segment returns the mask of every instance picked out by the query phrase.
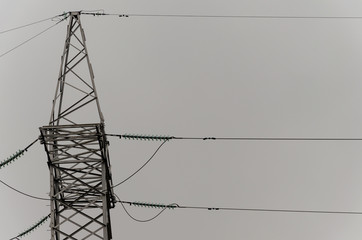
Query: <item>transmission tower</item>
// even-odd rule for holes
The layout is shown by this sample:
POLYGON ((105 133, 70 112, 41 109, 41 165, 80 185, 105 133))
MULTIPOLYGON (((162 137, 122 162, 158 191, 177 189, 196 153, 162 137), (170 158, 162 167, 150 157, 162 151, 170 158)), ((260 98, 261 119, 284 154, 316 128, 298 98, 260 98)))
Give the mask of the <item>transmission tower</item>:
POLYGON ((104 128, 104 122, 94 81, 94 76, 87 49, 85 36, 80 19, 81 12, 70 12, 69 21, 63 54, 61 58, 61 65, 51 112, 51 117, 48 126, 40 127, 42 144, 44 144, 48 159, 48 165, 50 173, 51 223, 51 240, 70 239, 99 239, 108 240, 112 239, 110 216, 110 208, 114 208, 115 202, 113 192, 107 141, 104 128))

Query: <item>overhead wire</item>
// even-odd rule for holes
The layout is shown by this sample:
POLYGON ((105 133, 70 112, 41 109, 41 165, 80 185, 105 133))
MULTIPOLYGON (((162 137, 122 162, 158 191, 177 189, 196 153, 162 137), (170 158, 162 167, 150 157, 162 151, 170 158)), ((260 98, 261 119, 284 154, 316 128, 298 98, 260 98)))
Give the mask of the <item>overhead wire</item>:
POLYGON ((118 137, 121 139, 134 140, 160 141, 163 141, 149 159, 138 169, 132 174, 128 177, 122 181, 112 186, 114 188, 122 184, 127 181, 135 175, 149 163, 157 153, 160 149, 167 141, 174 140, 201 140, 205 141, 207 140, 218 141, 216 140, 227 141, 362 141, 362 138, 302 138, 280 137, 281 138, 273 137, 189 137, 171 136, 149 135, 122 134, 106 134, 107 136, 118 137))
POLYGON ((230 18, 253 19, 362 19, 362 16, 299 16, 277 15, 212 15, 208 14, 204 15, 200 14, 160 14, 138 13, 105 13, 104 11, 100 12, 96 12, 94 11, 90 12, 86 11, 81 11, 81 14, 85 15, 100 16, 105 16, 128 17, 160 17, 183 18, 230 18))
MULTIPOLYGON (((140 219, 136 218, 129 213, 129 212, 124 205, 124 203, 129 203, 121 200, 120 199, 117 195, 118 194, 114 194, 118 200, 117 202, 119 202, 126 213, 130 218, 137 222, 146 223, 144 222, 149 222, 155 219, 161 215, 168 207, 165 207, 154 216, 150 218, 146 219, 140 219)), ((170 206, 173 205, 172 203, 170 206)))
POLYGON ((112 188, 114 188, 124 183, 130 179, 134 176, 148 164, 153 158, 162 147, 167 141, 168 140, 164 140, 155 151, 147 161, 139 168, 133 173, 122 181, 112 186, 112 188))
POLYGON ((48 201, 52 199, 50 199, 39 197, 32 195, 28 194, 13 187, 1 180, 0 179, 0 183, 1 183, 7 187, 13 190, 14 191, 18 192, 18 193, 28 197, 31 198, 39 200, 48 201))
MULTIPOLYGON (((220 140, 243 141, 362 141, 362 138, 295 138, 283 137, 279 138, 275 137, 179 137, 175 136, 167 138, 162 138, 157 139, 152 137, 144 138, 138 136, 137 139, 148 140, 163 140, 163 141, 152 155, 139 169, 119 183, 111 187, 114 188, 126 182, 134 176, 148 164, 167 141, 172 139, 177 140, 220 140)), ((153 220, 162 214, 167 209, 171 208, 188 209, 211 210, 236 211, 269 212, 296 213, 336 214, 355 214, 362 215, 362 212, 350 211, 334 211, 312 210, 275 209, 257 208, 234 208, 218 207, 196 206, 186 206, 175 204, 175 203, 167 205, 152 205, 155 207, 162 206, 162 210, 155 216, 149 219, 141 220, 134 217, 128 212, 124 204, 128 204, 137 206, 136 202, 121 201, 117 195, 115 195, 129 217, 138 222, 148 222, 153 220)), ((83 12, 80 14, 99 16, 137 17, 166 17, 189 18, 239 18, 272 19, 362 19, 360 16, 309 16, 283 16, 249 15, 202 15, 180 14, 117 14, 83 12)), ((29 39, 6 52, 0 55, 0 58, 11 52, 47 31, 54 27, 67 18, 63 18, 51 26, 29 39)), ((55 18, 52 17, 0 32, 1 34, 43 22, 55 18)), ((49 199, 33 196, 18 190, 0 180, 1 183, 13 190, 23 195, 36 199, 49 201, 49 199)), ((106 134, 109 136, 125 137, 125 135, 115 134, 106 134)), ((32 146, 37 140, 28 146, 25 150, 32 146)), ((58 15, 56 17, 60 17, 63 15, 58 15)), ((18 237, 12 238, 17 239, 18 237)))
POLYGON ((1 58, 13 51, 27 43, 32 40, 39 36, 48 31, 52 28, 56 26, 63 21, 67 19, 68 15, 68 13, 64 18, 58 21, 54 24, 47 28, 35 35, 30 38, 19 44, 7 51, 1 54, 0 57, 1 58))
POLYGON ((58 17, 64 16, 64 12, 63 14, 61 14, 51 17, 40 20, 33 22, 23 25, 9 29, 1 31, 0 30, 0 34, 2 34, 16 30, 20 29, 34 25, 50 20, 52 20, 58 17))
POLYGON ((300 137, 302 138, 294 137, 175 137, 172 139, 181 140, 222 140, 243 141, 362 141, 362 138, 306 138, 300 137))
MULTIPOLYGON (((0 168, 7 165, 12 162, 18 158, 22 155, 40 139, 38 138, 33 141, 27 146, 22 150, 20 150, 16 153, 6 160, 0 163, 0 168)), ((39 200, 44 200, 49 201, 50 199, 34 196, 30 194, 28 194, 13 187, 1 180, 0 179, 0 183, 13 190, 14 191, 18 192, 18 193, 31 198, 39 200)))
POLYGON ((287 209, 280 209, 258 208, 250 208, 228 207, 221 207, 199 206, 191 206, 181 205, 174 203, 168 205, 160 204, 153 204, 136 202, 124 201, 118 199, 119 202, 123 204, 129 204, 130 206, 145 207, 157 208, 168 209, 189 209, 198 210, 221 211, 238 211, 261 212, 270 212, 289 213, 324 214, 334 214, 357 215, 362 215, 362 212, 358 211, 338 211, 316 210, 309 210, 287 209))
POLYGON ((178 136, 168 136, 150 135, 128 134, 105 134, 108 136, 118 137, 122 139, 135 140, 192 140, 205 140, 238 141, 362 141, 362 138, 340 138, 334 137, 330 138, 326 137, 325 138, 321 137, 311 138, 313 137, 208 137, 200 137, 178 136))

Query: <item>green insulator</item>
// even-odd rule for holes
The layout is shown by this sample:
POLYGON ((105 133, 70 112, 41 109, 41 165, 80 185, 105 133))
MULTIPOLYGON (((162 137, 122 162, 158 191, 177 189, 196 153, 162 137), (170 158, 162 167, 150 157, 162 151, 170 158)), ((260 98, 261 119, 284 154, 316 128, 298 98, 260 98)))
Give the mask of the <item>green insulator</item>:
POLYGON ((134 135, 126 134, 121 136, 126 139, 141 140, 154 141, 166 140, 166 141, 171 139, 172 137, 167 136, 151 135, 134 135))
POLYGON ((22 154, 23 156, 25 151, 23 150, 19 150, 14 154, 12 155, 8 158, 0 163, 0 168, 4 166, 6 166, 10 163, 16 160, 22 156, 22 154))

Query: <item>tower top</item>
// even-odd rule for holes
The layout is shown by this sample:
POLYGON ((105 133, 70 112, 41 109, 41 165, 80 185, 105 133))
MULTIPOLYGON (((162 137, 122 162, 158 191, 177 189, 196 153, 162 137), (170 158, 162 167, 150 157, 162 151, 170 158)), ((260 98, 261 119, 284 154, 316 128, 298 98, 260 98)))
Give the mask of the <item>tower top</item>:
POLYGON ((100 106, 94 79, 93 69, 90 61, 86 45, 86 40, 80 19, 81 11, 75 11, 69 13, 69 23, 67 29, 67 34, 63 53, 61 59, 61 65, 58 78, 49 124, 54 126, 59 125, 76 125, 80 122, 85 123, 104 123, 104 118, 100 106))

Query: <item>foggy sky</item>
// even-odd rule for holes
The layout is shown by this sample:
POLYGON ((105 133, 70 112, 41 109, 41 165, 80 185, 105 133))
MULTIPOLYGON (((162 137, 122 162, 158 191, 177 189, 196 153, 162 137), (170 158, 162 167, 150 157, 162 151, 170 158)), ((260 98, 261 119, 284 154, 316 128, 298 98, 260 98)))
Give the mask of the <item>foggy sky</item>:
MULTIPOLYGON (((361 19, 214 19, 130 17, 126 18, 81 16, 90 58, 95 74, 95 81, 106 124, 106 132, 184 136, 247 137, 362 137, 362 112, 360 108, 362 83, 362 44, 361 19)), ((123 200, 170 204, 224 207, 342 211, 362 211, 362 183, 360 142, 227 142, 171 141, 166 144, 147 167, 115 191, 123 200)), ((217 212, 197 210, 168 210, 150 223, 138 223, 129 218, 119 204, 111 213, 114 239, 246 239, 251 240, 274 239, 282 240, 297 239, 356 240, 362 237, 362 216, 255 212, 217 212)), ((48 124, 65 38, 67 22, 63 22, 53 29, 0 59, 1 161, 39 136, 39 127, 48 124)), ((101 3, 97 1, 19 1, 0 0, 0 31, 59 14, 65 11, 102 9, 109 13, 233 15, 336 16, 361 16, 362 3, 358 1, 288 1, 284 0, 232 1, 109 1, 101 3)), ((17 188, 33 195, 47 197, 49 190, 49 173, 43 146, 38 143, 20 159, 0 171, 0 179, 17 188)), ((10 239, 51 211, 46 203, 28 198, 0 185, 0 239, 10 239)), ((125 141, 110 137, 110 155, 114 183, 120 182, 131 174, 147 160, 158 146, 157 142, 125 141)), ((0 35, 0 54, 8 50, 51 25, 52 21, 0 35)), ((137 218, 144 219, 154 216, 158 210, 129 207, 129 211, 137 218)), ((48 222, 25 239, 49 239, 48 222)))

